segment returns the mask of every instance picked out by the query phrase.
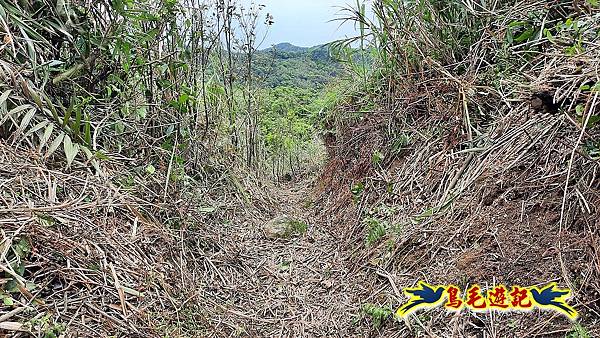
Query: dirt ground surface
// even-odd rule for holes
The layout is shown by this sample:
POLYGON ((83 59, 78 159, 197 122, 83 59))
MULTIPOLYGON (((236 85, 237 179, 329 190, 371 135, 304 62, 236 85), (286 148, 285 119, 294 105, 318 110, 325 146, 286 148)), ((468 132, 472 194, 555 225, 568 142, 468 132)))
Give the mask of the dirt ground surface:
POLYGON ((277 213, 301 220, 308 224, 307 233, 286 239, 270 239, 263 233, 263 225, 269 217, 238 228, 233 223, 226 250, 213 258, 213 263, 217 270, 212 279, 205 282, 214 291, 221 290, 214 304, 230 304, 226 308, 222 307, 221 314, 210 317, 214 336, 226 336, 230 335, 272 337, 359 336, 356 315, 361 303, 360 296, 370 292, 363 276, 354 273, 344 254, 345 239, 332 232, 332 220, 319 217, 313 206, 310 183, 303 182, 284 185, 274 193, 280 207, 277 213))
MULTIPOLYGON (((226 248, 211 258, 214 271, 204 283, 212 295, 219 294, 209 303, 213 308, 205 318, 210 324, 207 334, 214 337, 235 336, 270 337, 564 337, 572 331, 574 323, 554 313, 536 311, 532 313, 448 313, 441 309, 422 311, 406 320, 395 319, 387 313, 380 322, 365 310, 371 303, 393 312, 407 299, 402 293, 403 288, 414 286, 418 280, 432 280, 437 283, 482 283, 491 281, 526 284, 533 281, 552 280, 552 276, 560 274, 554 241, 544 235, 553 231, 547 218, 555 214, 551 206, 535 205, 521 222, 524 226, 521 236, 512 235, 513 226, 502 226, 501 222, 513 223, 520 218, 521 208, 509 213, 513 205, 504 206, 498 195, 485 207, 490 209, 482 214, 491 214, 496 210, 495 221, 481 219, 473 220, 481 227, 466 229, 458 222, 452 226, 455 232, 428 236, 436 230, 430 225, 410 234, 386 255, 381 255, 379 248, 367 248, 360 242, 363 235, 359 225, 345 231, 339 222, 345 215, 324 212, 315 206, 312 183, 288 183, 273 193, 281 208, 275 213, 303 220, 310 225, 306 234, 286 239, 270 239, 263 233, 263 225, 271 216, 255 220, 241 227, 231 224, 222 238, 227 238, 226 248), (472 246, 467 250, 458 250, 466 244, 472 246)), ((564 255, 576 254, 586 241, 567 234, 564 239, 564 255)), ((590 294, 583 306, 594 313, 597 300, 590 294)), ((592 337, 599 333, 593 327, 587 331, 592 337)), ((350 201, 345 213, 353 209, 350 201)))

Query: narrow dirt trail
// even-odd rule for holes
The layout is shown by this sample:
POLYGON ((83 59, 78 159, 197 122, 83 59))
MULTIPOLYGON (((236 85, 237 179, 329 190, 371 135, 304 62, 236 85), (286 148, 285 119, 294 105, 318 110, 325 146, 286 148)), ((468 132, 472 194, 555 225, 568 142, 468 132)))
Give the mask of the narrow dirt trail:
POLYGON ((310 200, 310 188, 306 182, 295 182, 282 187, 274 192, 274 199, 280 202, 279 215, 283 214, 300 219, 309 224, 308 230, 304 235, 286 239, 268 239, 263 232, 264 220, 256 220, 243 227, 231 228, 229 235, 233 236, 234 249, 227 249, 227 259, 221 261, 211 279, 219 285, 210 291, 221 294, 212 304, 220 310, 209 318, 217 336, 302 337, 334 337, 355 335, 355 316, 361 304, 356 295, 365 294, 366 283, 362 283, 358 277, 351 273, 342 253, 345 240, 334 236, 328 229, 332 229, 332 219, 320 219, 310 200))

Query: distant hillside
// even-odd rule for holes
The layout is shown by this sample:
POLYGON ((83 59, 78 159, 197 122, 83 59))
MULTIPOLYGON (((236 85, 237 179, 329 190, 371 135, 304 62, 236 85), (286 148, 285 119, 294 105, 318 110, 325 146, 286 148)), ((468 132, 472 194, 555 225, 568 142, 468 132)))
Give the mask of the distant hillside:
POLYGON ((269 51, 276 50, 280 52, 297 53, 301 53, 305 52, 310 48, 296 46, 290 43, 284 42, 286 43, 281 43, 265 49, 265 51, 269 51))
POLYGON ((341 65, 330 57, 329 51, 327 45, 316 46, 308 48, 295 46, 289 43, 282 43, 258 52, 256 57, 255 70, 255 75, 264 81, 264 86, 272 88, 281 86, 285 86, 305 88, 321 88, 335 76, 339 75, 342 69, 341 65))

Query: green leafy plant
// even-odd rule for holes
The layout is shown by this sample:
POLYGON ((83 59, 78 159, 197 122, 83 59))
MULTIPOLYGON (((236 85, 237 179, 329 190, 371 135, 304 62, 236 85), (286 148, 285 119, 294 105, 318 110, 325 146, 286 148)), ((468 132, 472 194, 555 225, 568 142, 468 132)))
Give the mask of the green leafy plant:
POLYGON ((351 191, 353 200, 356 204, 360 198, 365 189, 365 186, 363 182, 359 182, 352 186, 351 191))
POLYGON ((5 306, 13 306, 14 304, 14 299, 9 295, 2 292, 0 292, 0 299, 2 300, 2 304, 5 306))
POLYGON ((371 217, 367 217, 364 221, 368 228, 368 232, 366 241, 368 245, 372 245, 381 239, 386 236, 387 232, 388 225, 386 221, 384 221, 371 217))
POLYGON ((376 166, 381 164, 385 158, 385 156, 379 151, 377 150, 373 153, 372 157, 372 161, 373 165, 377 165, 376 166))
POLYGON ((389 307, 381 307, 370 303, 363 305, 362 309, 362 313, 367 316, 371 319, 375 328, 380 328, 387 320, 391 319, 392 315, 394 311, 389 307))
POLYGON ((412 143, 412 141, 410 135, 403 133, 402 133, 394 139, 394 140, 391 147, 394 154, 398 154, 412 143))
MULTIPOLYGON (((30 256, 32 249, 29 241, 26 237, 21 237, 13 243, 7 255, 7 259, 13 271, 20 277, 24 276, 25 272, 26 260, 30 256)), ((19 288, 18 285, 24 281, 17 281, 15 275, 7 275, 10 277, 9 281, 3 287, 5 291, 10 293, 19 292, 19 288)), ((25 286, 28 290, 32 290, 36 288, 35 284, 27 282, 25 286)))
POLYGON ((147 165, 145 169, 146 173, 150 174, 148 175, 153 175, 156 171, 155 167, 151 164, 147 165))
POLYGON ((596 142, 588 141, 583 147, 585 153, 593 159, 595 160, 599 160, 600 158, 600 142, 596 142))
POLYGON ((577 323, 573 327, 571 331, 564 337, 567 338, 591 338, 591 336, 588 331, 588 330, 584 328, 581 324, 577 323))
POLYGON ((64 324, 56 323, 53 321, 52 314, 46 313, 45 315, 39 318, 34 319, 30 321, 30 324, 34 330, 42 333, 44 338, 57 338, 61 336, 65 331, 66 333, 66 328, 64 324))

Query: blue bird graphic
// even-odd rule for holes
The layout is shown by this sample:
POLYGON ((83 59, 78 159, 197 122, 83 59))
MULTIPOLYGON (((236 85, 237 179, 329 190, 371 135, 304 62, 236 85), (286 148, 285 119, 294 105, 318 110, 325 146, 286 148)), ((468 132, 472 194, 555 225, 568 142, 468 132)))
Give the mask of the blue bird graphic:
POLYGON ((540 308, 560 311, 572 319, 576 319, 578 315, 576 311, 566 303, 564 299, 570 295, 571 291, 567 289, 558 289, 556 283, 552 283, 541 289, 535 287, 531 288, 530 291, 534 300, 540 308))
POLYGON ((419 282, 419 287, 414 288, 410 289, 405 289, 404 291, 410 298, 409 302, 401 307, 396 313, 398 316, 403 317, 416 310, 420 308, 427 307, 432 307, 442 300, 442 297, 445 290, 444 286, 433 287, 424 282, 419 282))

